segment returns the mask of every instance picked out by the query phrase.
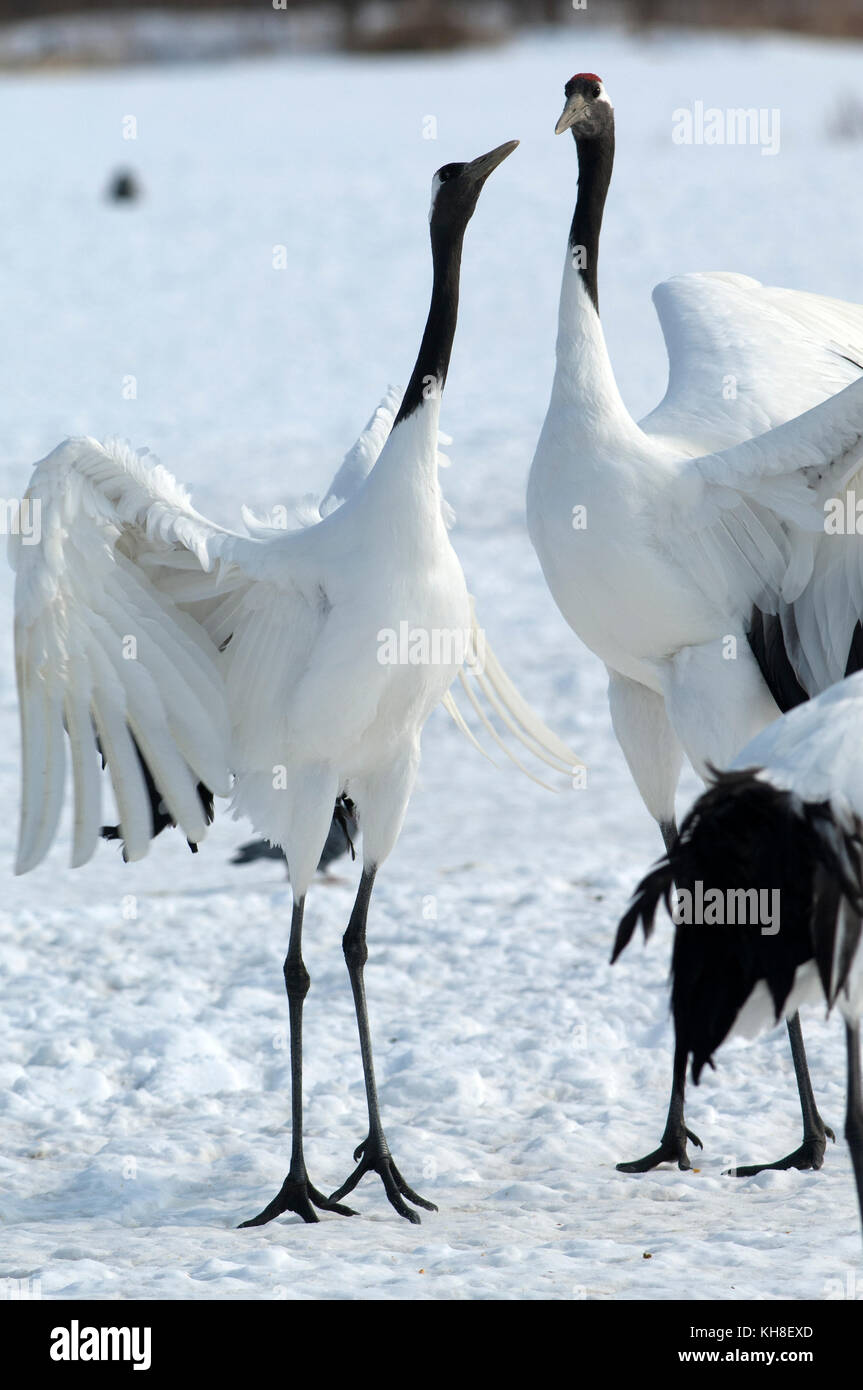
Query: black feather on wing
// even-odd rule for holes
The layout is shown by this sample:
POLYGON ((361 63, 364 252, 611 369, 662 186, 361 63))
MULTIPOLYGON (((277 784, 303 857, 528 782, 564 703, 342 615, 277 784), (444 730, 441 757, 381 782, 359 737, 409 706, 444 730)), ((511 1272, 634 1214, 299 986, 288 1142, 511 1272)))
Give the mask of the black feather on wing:
MULTIPOLYGON (((167 808, 137 741, 132 738, 141 769, 150 803, 152 830, 151 838, 155 838, 167 828, 174 827, 176 823, 167 808)), ((207 825, 211 824, 214 817, 214 799, 212 791, 202 782, 198 782, 197 790, 207 825)), ((105 840, 123 840, 122 825, 102 825, 100 833, 105 840)), ((198 852, 197 844, 187 841, 192 854, 198 852)), ((102 754, 103 769, 105 765, 104 754, 102 754)))

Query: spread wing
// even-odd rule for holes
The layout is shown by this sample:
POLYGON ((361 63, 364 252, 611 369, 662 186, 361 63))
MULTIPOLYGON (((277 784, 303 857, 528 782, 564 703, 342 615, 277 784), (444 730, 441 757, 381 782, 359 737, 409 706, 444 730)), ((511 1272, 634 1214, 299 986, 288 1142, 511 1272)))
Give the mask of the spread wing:
MULTIPOLYGON (((37 465, 26 496, 38 523, 34 545, 21 535, 11 538, 10 556, 15 572, 15 648, 22 735, 22 800, 16 873, 37 866, 52 844, 63 805, 68 744, 74 794, 73 867, 88 861, 98 843, 101 820, 101 757, 111 777, 127 859, 144 857, 154 830, 154 790, 192 845, 203 839, 208 819, 198 785, 227 796, 237 756, 280 716, 272 701, 274 652, 284 668, 282 690, 288 689, 326 628, 328 606, 315 559, 320 542, 315 527, 291 533, 260 526, 252 537, 239 535, 207 521, 167 471, 117 442, 68 439, 37 465), (250 691, 263 693, 250 711, 250 691)), ((470 671, 493 714, 538 756, 569 773, 578 761, 528 708, 486 647, 484 672, 470 671)), ((398 398, 390 392, 358 441, 346 479, 360 488, 389 433, 398 398)), ((339 546, 340 527, 327 520, 325 552, 339 546)), ((449 696, 445 706, 470 738, 466 723, 449 696)), ((480 704, 481 719, 501 741, 480 704)))
POLYGON ((230 727, 217 649, 200 618, 191 615, 250 585, 256 542, 216 527, 194 510, 188 497, 167 472, 120 444, 68 439, 37 465, 27 495, 38 521, 35 545, 13 536, 10 556, 15 570, 15 651, 22 734, 23 789, 16 872, 23 873, 40 862, 54 838, 65 790, 66 732, 74 787, 73 865, 83 864, 93 853, 100 831, 100 752, 110 772, 129 860, 144 856, 152 834, 151 798, 147 781, 148 769, 170 813, 193 844, 204 836, 207 820, 196 789, 199 781, 223 796, 231 789, 230 727))
POLYGON ((649 435, 663 437, 676 449, 690 454, 722 449, 773 428, 805 412, 857 379, 863 370, 863 306, 799 291, 764 286, 745 275, 718 272, 684 274, 657 285, 653 294, 669 357, 669 382, 664 400, 640 424, 649 435))

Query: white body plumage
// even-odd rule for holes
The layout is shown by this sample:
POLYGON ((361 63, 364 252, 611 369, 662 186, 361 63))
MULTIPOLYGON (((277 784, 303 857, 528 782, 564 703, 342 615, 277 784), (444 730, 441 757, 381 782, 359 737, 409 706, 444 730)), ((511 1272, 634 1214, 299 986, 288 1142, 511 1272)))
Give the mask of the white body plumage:
POLYGON ((863 384, 858 367, 830 343, 838 335, 863 364, 863 308, 787 291, 771 291, 736 275, 689 275, 659 286, 656 295, 672 366, 666 400, 638 427, 617 394, 597 314, 568 258, 561 301, 557 365, 551 400, 531 470, 527 506, 529 531, 552 594, 570 625, 608 667, 614 726, 649 809, 660 821, 671 821, 681 745, 697 770, 728 765, 740 747, 779 712, 745 639, 753 603, 782 614, 788 656, 810 689, 822 689, 842 676, 855 623, 863 611, 863 550, 857 537, 826 535, 824 502, 836 492, 863 490, 863 384), (721 383, 734 366, 747 385, 735 399, 722 403, 721 383), (766 360, 780 334, 785 353, 755 374, 760 352, 766 360), (584 507, 581 524, 573 525, 573 509, 584 507))

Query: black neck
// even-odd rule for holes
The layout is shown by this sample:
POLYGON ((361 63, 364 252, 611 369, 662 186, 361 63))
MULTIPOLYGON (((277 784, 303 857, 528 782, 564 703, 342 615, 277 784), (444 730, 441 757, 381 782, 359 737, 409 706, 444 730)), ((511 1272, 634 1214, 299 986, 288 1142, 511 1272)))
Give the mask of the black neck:
POLYGON ((393 427, 408 417, 438 388, 442 390, 446 379, 457 322, 461 257, 465 229, 437 231, 432 227, 431 237, 434 274, 431 301, 426 325, 415 366, 393 427))
POLYGON ((605 202, 612 171, 614 155, 614 131, 612 125, 597 138, 576 140, 579 166, 578 194, 569 237, 570 253, 577 258, 575 263, 595 309, 599 313, 597 271, 600 232, 605 202))

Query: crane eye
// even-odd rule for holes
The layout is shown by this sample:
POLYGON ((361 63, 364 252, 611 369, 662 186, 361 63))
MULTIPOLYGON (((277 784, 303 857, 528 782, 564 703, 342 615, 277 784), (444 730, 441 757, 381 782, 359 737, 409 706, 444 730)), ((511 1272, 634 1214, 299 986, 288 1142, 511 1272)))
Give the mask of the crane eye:
POLYGON ((594 98, 598 97, 601 93, 601 88, 598 84, 593 88, 593 92, 592 94, 594 98))

